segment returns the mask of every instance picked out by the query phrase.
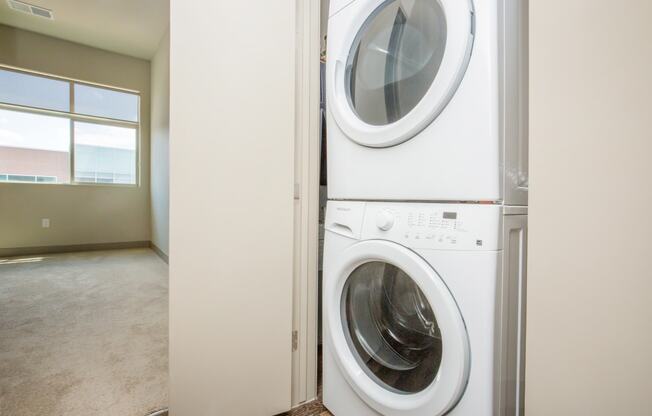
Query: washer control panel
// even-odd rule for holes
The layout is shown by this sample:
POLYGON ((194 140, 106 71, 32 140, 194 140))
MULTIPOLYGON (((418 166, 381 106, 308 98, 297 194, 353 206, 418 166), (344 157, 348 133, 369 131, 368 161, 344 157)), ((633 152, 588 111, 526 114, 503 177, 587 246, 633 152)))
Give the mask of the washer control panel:
POLYGON ((361 239, 386 239, 400 243, 408 247, 459 250, 501 250, 502 207, 495 205, 427 203, 395 203, 367 202, 365 207, 364 222, 361 235, 361 239))

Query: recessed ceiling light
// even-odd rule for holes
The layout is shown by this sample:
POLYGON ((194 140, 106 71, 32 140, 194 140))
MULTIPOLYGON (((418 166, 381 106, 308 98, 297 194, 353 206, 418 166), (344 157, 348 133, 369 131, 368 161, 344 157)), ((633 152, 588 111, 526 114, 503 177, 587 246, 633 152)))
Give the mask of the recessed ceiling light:
POLYGON ((48 9, 42 7, 29 4, 21 1, 15 0, 6 0, 10 8, 17 11, 48 19, 53 21, 54 17, 52 11, 48 9))

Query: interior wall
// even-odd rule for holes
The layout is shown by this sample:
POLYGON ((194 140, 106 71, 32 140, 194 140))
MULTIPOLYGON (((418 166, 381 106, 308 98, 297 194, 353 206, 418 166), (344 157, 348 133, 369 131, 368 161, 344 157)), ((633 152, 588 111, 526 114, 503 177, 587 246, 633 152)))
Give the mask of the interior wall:
POLYGON ((165 255, 169 255, 169 109, 170 105, 169 98, 169 58, 170 36, 169 29, 162 39, 157 51, 151 62, 151 144, 151 235, 152 243, 162 251, 165 255))
POLYGON ((294 0, 253 0, 247 1, 204 0, 191 2, 171 1, 170 98, 170 342, 170 413, 174 415, 229 415, 270 416, 290 409, 291 397, 294 164, 295 124, 296 5, 294 0))
POLYGON ((0 183, 0 249, 7 248, 145 241, 150 241, 149 186, 150 67, 148 61, 117 54, 5 26, 0 24, 0 63, 13 66, 81 80, 141 91, 140 185, 136 187, 81 185, 57 185, 0 183), (50 228, 41 228, 41 218, 50 218, 50 228))
POLYGON ((606 0, 548 0, 530 2, 531 36, 530 212, 526 387, 526 414, 530 416, 565 415, 649 415, 652 404, 649 379, 652 372, 652 301, 651 208, 652 204, 652 63, 652 27, 649 22, 652 6, 650 0, 630 0, 616 3, 606 0))

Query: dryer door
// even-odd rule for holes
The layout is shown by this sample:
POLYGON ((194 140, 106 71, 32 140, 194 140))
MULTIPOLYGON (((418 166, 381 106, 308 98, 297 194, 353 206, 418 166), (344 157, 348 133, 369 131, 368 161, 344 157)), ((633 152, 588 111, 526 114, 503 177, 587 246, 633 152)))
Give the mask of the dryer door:
POLYGON ((443 415, 457 404, 466 386, 470 364, 469 342, 464 322, 453 296, 437 273, 419 256, 407 248, 387 241, 373 240, 357 243, 346 250, 324 279, 325 317, 336 360, 347 380, 365 402, 382 414, 389 416, 443 415))
POLYGON ((338 124, 348 137, 359 144, 372 147, 389 147, 408 140, 427 126, 439 115, 455 93, 466 71, 472 50, 474 18, 471 0, 378 0, 360 2, 355 11, 357 17, 344 41, 343 56, 328 57, 336 61, 331 72, 329 105, 338 124))

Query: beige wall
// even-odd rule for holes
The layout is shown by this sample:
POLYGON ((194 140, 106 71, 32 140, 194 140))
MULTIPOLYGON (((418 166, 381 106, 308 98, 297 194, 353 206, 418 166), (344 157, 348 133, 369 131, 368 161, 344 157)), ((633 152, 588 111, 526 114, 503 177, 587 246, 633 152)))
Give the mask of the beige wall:
POLYGON ((141 91, 141 175, 139 187, 127 187, 72 185, 0 184, 0 248, 4 248, 140 241, 150 240, 149 191, 149 168, 150 66, 148 61, 129 57, 0 25, 0 63, 76 79, 137 90, 141 91), (46 229, 41 228, 41 218, 51 218, 51 227, 46 229))
POLYGON ((164 36, 151 63, 151 147, 151 240, 160 250, 169 256, 169 103, 169 57, 170 37, 168 31, 164 36))
POLYGON ((652 362, 652 121, 652 2, 648 0, 629 0, 618 2, 603 0, 547 0, 531 2, 531 189, 526 397, 527 416, 572 415, 649 415, 652 408, 650 381, 652 362))
POLYGON ((212 416, 217 415, 268 416, 287 410, 290 406, 293 254, 294 122, 295 0, 269 1, 204 0, 197 2, 176 1, 171 3, 170 120, 170 407, 172 415, 212 416))

